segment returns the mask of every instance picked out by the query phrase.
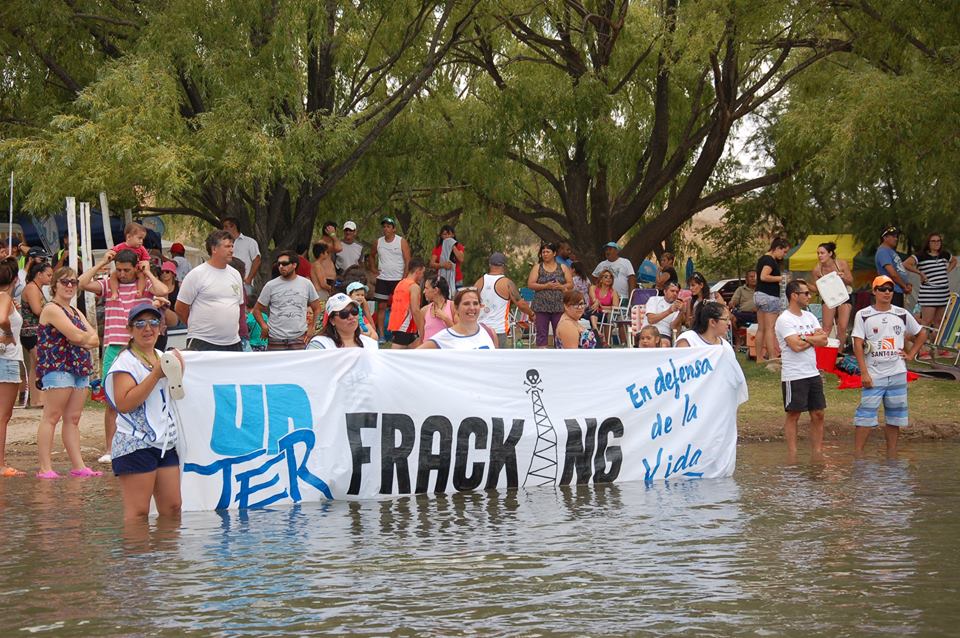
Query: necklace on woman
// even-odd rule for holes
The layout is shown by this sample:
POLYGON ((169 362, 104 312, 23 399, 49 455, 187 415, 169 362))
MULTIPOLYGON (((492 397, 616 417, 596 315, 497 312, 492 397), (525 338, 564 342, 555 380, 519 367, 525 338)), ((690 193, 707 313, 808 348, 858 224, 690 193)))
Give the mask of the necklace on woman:
POLYGON ((152 358, 142 351, 135 345, 131 345, 131 350, 135 357, 137 357, 146 368, 152 371, 157 362, 155 351, 152 358))

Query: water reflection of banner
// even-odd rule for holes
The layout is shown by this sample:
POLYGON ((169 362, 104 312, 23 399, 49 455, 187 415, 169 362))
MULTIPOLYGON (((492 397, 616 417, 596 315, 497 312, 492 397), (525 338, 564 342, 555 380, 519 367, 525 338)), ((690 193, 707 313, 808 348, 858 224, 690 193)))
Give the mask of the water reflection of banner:
POLYGON ((699 348, 667 350, 400 352, 360 350, 259 353, 185 353, 187 397, 177 405, 182 419, 181 446, 184 510, 257 507, 273 503, 336 498, 362 499, 414 493, 463 491, 492 488, 635 480, 651 481, 729 476, 735 468, 736 409, 746 398, 746 383, 730 349, 699 348))

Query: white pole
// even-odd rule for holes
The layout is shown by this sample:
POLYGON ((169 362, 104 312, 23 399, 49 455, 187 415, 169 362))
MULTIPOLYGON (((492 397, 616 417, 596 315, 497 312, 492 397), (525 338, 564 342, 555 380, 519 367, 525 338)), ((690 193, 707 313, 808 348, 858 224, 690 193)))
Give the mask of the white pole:
POLYGON ((12 241, 13 235, 12 231, 13 221, 13 207, 14 185, 14 172, 11 170, 10 179, 10 187, 9 210, 8 242, 8 254, 13 254, 12 247, 12 241))
POLYGON ((115 245, 112 234, 112 228, 110 222, 108 200, 105 192, 101 191, 99 195, 104 233, 106 248, 109 249, 115 245))
MULTIPOLYGON (((92 243, 91 220, 91 207, 89 202, 82 202, 80 210, 80 232, 82 253, 81 258, 82 267, 85 271, 92 268, 92 243)), ((83 291, 87 319, 93 329, 97 331, 97 315, 96 296, 88 291, 83 291)), ((92 353, 94 370, 100 370, 99 350, 94 349, 92 353)))
POLYGON ((124 209, 124 220, 125 224, 130 224, 133 220, 132 213, 132 209, 126 208, 128 209, 124 209))
POLYGON ((66 197, 67 207, 66 214, 67 220, 68 242, 67 248, 69 252, 69 257, 68 266, 76 271, 77 267, 77 245, 76 204, 76 199, 73 197, 66 197))

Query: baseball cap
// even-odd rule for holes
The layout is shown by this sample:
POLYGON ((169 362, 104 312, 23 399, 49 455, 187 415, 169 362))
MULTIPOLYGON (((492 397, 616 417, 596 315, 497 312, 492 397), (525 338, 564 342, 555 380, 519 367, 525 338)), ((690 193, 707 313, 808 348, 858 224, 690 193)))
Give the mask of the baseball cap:
POLYGON ((488 261, 489 265, 494 266, 504 266, 506 263, 506 258, 504 254, 500 252, 493 252, 489 257, 488 261))
POLYGON ((170 249, 171 253, 181 254, 185 254, 185 246, 181 243, 179 242, 171 244, 170 249))
POLYGON ((397 226, 396 221, 394 218, 389 216, 386 216, 381 219, 381 225, 386 224, 390 224, 394 226, 397 226))
POLYGON ((881 275, 874 278, 872 284, 872 288, 875 289, 880 286, 887 284, 895 285, 893 280, 889 277, 885 275, 881 275))
POLYGON ((132 321, 139 315, 145 312, 148 312, 154 315, 158 318, 162 319, 162 312, 150 302, 142 302, 132 308, 128 315, 128 322, 132 321))
POLYGON ((357 229, 357 225, 352 221, 346 221, 343 225, 343 229, 346 230, 351 230, 355 231, 357 229))
POLYGON ((161 266, 161 271, 171 272, 175 274, 177 273, 177 266, 174 262, 168 261, 164 261, 161 266))
POLYGON ((613 248, 619 251, 621 250, 621 249, 620 245, 615 242, 610 241, 612 242, 605 243, 604 248, 613 248))
POLYGON ((346 289, 346 294, 349 295, 353 292, 360 289, 367 291, 369 290, 368 286, 358 281, 354 281, 349 284, 346 289))
POLYGON ((326 302, 325 307, 325 314, 329 315, 335 312, 342 310, 351 304, 359 306, 357 303, 346 294, 342 293, 337 293, 329 298, 326 302))
POLYGON ((895 235, 899 236, 902 232, 895 226, 887 226, 883 231, 881 235, 881 239, 887 236, 891 235, 895 235))
POLYGON ((49 254, 41 247, 31 247, 28 252, 28 257, 34 258, 36 257, 49 258, 49 254))

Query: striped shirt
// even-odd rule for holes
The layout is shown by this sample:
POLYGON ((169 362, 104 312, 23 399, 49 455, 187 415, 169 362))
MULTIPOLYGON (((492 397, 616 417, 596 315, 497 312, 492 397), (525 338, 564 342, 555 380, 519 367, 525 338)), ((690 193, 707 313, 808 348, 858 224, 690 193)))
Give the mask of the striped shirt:
POLYGON ((108 278, 99 280, 101 289, 98 294, 104 298, 104 330, 103 345, 126 345, 131 337, 126 328, 129 311, 138 304, 153 299, 153 294, 149 291, 153 284, 148 279, 143 297, 137 295, 137 283, 118 283, 118 290, 119 299, 115 301, 110 299, 111 293, 108 278))
POLYGON ((921 284, 918 291, 918 300, 921 306, 930 307, 947 306, 949 299, 949 281, 947 269, 951 256, 947 251, 943 255, 919 254, 915 256, 918 268, 926 278, 926 282, 921 284))

